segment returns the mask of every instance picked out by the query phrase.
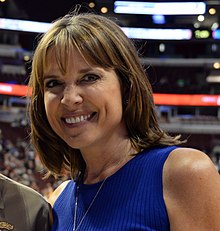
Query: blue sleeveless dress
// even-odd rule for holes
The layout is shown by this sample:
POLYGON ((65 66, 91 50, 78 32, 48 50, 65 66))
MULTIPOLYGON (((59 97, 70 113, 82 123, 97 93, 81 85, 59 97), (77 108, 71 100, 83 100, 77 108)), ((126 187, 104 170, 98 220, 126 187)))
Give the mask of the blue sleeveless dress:
MULTIPOLYGON (((176 148, 174 145, 169 147, 157 147, 141 152, 128 162, 120 169, 106 180, 89 211, 83 220, 77 231, 170 231, 169 220, 163 196, 162 175, 163 166, 170 152, 176 148)), ((54 220, 52 231, 73 231, 74 216, 76 185, 74 181, 70 181, 55 203, 53 208, 54 220)), ((81 183, 79 186, 77 216, 76 228, 77 227, 98 190, 102 182, 94 184, 86 185, 81 183)))

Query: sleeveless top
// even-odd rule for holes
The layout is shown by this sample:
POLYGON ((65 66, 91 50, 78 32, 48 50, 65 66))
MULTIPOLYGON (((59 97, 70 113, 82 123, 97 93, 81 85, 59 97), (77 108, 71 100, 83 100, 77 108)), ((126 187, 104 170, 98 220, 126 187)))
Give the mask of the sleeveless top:
MULTIPOLYGON (((138 154, 115 173, 111 176, 107 178, 96 198, 89 211, 82 221, 81 220, 102 183, 102 182, 88 185, 81 183, 79 184, 76 226, 78 231, 154 231, 170 231, 169 220, 163 196, 162 173, 164 164, 170 152, 176 148, 174 145, 169 147, 156 147, 143 151, 138 154), (80 221, 81 225, 78 227, 80 221)), ((53 210, 54 220, 52 231, 73 231, 76 185, 74 181, 70 181, 55 202, 53 210)))

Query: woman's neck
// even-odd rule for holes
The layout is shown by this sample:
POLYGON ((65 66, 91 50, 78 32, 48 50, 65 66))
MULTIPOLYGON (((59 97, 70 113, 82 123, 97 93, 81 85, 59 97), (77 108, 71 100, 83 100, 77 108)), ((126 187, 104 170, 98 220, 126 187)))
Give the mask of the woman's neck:
POLYGON ((91 152, 87 155, 83 154, 84 159, 86 163, 86 169, 84 174, 83 181, 85 184, 89 184, 96 183, 105 179, 112 175, 123 166, 131 159, 132 159, 137 152, 134 148, 132 148, 130 140, 122 144, 118 145, 113 148, 109 149, 106 146, 105 149, 101 151, 103 152, 95 153, 91 153, 91 152))

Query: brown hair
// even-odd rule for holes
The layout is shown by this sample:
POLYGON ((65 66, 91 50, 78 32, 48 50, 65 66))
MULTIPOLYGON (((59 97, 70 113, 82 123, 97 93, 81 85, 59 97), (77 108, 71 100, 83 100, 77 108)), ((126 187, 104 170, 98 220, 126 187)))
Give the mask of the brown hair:
POLYGON ((73 14, 66 15, 54 22, 51 28, 42 37, 36 49, 33 57, 32 68, 29 85, 32 89, 32 93, 29 108, 32 142, 38 153, 42 162, 52 175, 57 176, 62 175, 63 171, 70 171, 74 178, 79 170, 85 169, 85 163, 81 155, 79 150, 71 148, 54 132, 49 123, 45 111, 44 102, 43 79, 46 62, 46 56, 49 48, 53 48, 59 66, 61 71, 65 72, 67 62, 64 57, 68 57, 69 53, 74 46, 88 62, 106 68, 113 68, 118 76, 121 84, 123 102, 123 116, 132 145, 138 151, 152 146, 163 145, 173 145, 180 144, 179 136, 175 137, 170 136, 160 129, 158 123, 153 100, 152 89, 145 72, 141 64, 136 50, 134 45, 117 24, 108 18, 90 13, 78 14, 73 14))

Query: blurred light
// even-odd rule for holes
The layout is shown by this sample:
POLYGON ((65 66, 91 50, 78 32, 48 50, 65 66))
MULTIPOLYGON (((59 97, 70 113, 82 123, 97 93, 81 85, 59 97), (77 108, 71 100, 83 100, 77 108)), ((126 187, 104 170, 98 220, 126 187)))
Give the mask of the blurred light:
POLYGON ((220 69, 220 63, 219 62, 215 62, 213 65, 213 68, 216 69, 220 69))
POLYGON ((197 18, 199 22, 203 22, 205 18, 203 15, 199 15, 197 18))
POLYGON ((210 8, 209 10, 209 14, 212 15, 216 14, 216 9, 214 8, 210 8))
POLYGON ((159 51, 161 52, 165 52, 165 44, 161 43, 159 46, 159 51))
POLYGON ((0 2, 5 2, 7 0, 0 0, 0 2))
POLYGON ((153 93, 155 104, 160 105, 165 105, 192 106, 219 106, 220 104, 220 95, 200 94, 169 94, 153 93))
POLYGON ((138 39, 145 39, 164 40, 190 40, 192 37, 192 31, 189 29, 158 29, 140 28, 124 27, 120 27, 129 38, 138 39))
POLYGON ((101 10, 102 13, 104 14, 108 12, 108 8, 106 7, 102 7, 101 10))
POLYGON ((212 44, 211 46, 211 50, 214 52, 216 52, 218 50, 218 46, 216 44, 212 44))
POLYGON ((95 3, 94 2, 90 2, 89 5, 90 8, 94 8, 95 7, 95 3))
POLYGON ((214 31, 213 30, 212 35, 213 39, 220 39, 220 29, 218 29, 214 31))
POLYGON ((23 96, 27 96, 28 92, 31 92, 28 89, 28 87, 23 85, 10 84, 4 83, 0 83, 0 94, 9 95, 23 96))
POLYGON ((165 24, 166 20, 165 22, 165 16, 163 15, 153 15, 152 18, 154 24, 165 24))
POLYGON ((212 24, 211 29, 211 30, 215 30, 219 27, 219 23, 217 22, 216 22, 212 24))
POLYGON ((151 2, 146 2, 126 1, 115 1, 114 6, 114 11, 115 13, 136 14, 144 14, 153 15, 157 14, 162 15, 195 15, 204 14, 206 11, 206 4, 203 2, 155 2, 157 3, 151 2))
POLYGON ((26 55, 23 57, 24 61, 29 61, 30 60, 30 56, 26 55))
POLYGON ((220 76, 207 76, 206 81, 210 83, 220 83, 220 76))
POLYGON ((199 28, 200 27, 200 23, 196 22, 195 24, 194 22, 194 28, 199 28))
POLYGON ((205 39, 209 38, 210 34, 211 33, 207 30, 196 30, 195 33, 195 38, 198 39, 205 39))
POLYGON ((176 83, 178 87, 181 87, 182 88, 186 86, 186 81, 184 79, 180 78, 178 79, 177 79, 176 83))
POLYGON ((50 23, 39 22, 24 20, 10 19, 4 18, 0 18, 0 29, 12 30, 19 31, 32 32, 41 33, 46 31, 50 28, 52 24, 50 23))

